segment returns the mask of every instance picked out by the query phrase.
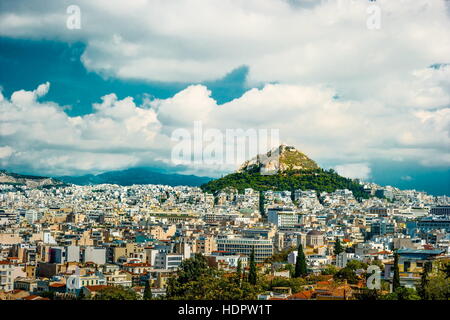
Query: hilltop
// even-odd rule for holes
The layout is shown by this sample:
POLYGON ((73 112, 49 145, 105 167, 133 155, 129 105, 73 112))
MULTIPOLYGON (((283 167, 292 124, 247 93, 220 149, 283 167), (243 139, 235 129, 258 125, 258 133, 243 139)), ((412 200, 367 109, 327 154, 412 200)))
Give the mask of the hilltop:
POLYGON ((244 162, 237 171, 238 173, 247 172, 251 172, 258 170, 265 172, 272 172, 276 170, 282 173, 294 170, 313 170, 320 169, 316 162, 311 159, 303 153, 296 149, 295 147, 282 144, 278 147, 264 154, 258 155, 252 159, 244 162))
POLYGON ((347 189, 351 190, 357 199, 368 198, 369 196, 358 182, 348 178, 342 177, 333 170, 325 170, 319 167, 316 162, 292 146, 281 145, 277 148, 268 152, 267 154, 259 155, 252 159, 246 162, 234 173, 229 174, 219 179, 211 181, 201 186, 202 190, 206 192, 215 193, 226 188, 233 188, 241 192, 246 188, 251 188, 258 191, 266 191, 270 190, 279 191, 291 191, 299 189, 306 190, 315 190, 318 192, 332 192, 338 189, 347 189), (279 152, 279 157, 275 156, 277 152, 279 152))

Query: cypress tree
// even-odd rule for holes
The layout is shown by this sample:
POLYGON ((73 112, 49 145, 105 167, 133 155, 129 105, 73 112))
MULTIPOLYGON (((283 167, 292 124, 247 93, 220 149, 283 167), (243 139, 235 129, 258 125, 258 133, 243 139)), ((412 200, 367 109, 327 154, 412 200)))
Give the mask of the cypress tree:
POLYGON ((334 252, 336 256, 344 251, 344 250, 342 246, 339 238, 337 236, 336 238, 334 248, 334 252))
POLYGON ((150 280, 149 280, 147 281, 146 281, 143 297, 144 300, 151 300, 152 298, 152 294, 150 284, 150 280))
POLYGON ((428 278, 428 274, 431 270, 432 265, 431 262, 427 261, 424 266, 423 269, 423 271, 421 275, 421 283, 418 292, 422 299, 424 300, 428 300, 429 297, 428 296, 426 288, 428 284, 429 280, 428 278))
POLYGON ((240 285, 242 276, 242 266, 241 259, 238 259, 236 275, 236 281, 238 285, 240 285))
POLYGON ((248 278, 249 283, 253 285, 256 285, 257 281, 257 273, 255 259, 255 251, 253 247, 252 250, 250 257, 250 266, 248 278))
POLYGON ((298 248, 298 252, 295 266, 295 270, 294 277, 298 278, 299 277, 306 276, 307 274, 307 268, 305 255, 303 251, 302 244, 300 243, 298 248))
POLYGON ((261 216, 261 217, 265 217, 265 211, 264 200, 265 202, 264 192, 262 191, 260 191, 259 198, 259 208, 261 216))
POLYGON ((393 291, 395 292, 397 289, 401 287, 400 283, 400 279, 398 261, 398 253, 399 252, 395 251, 394 256, 394 267, 393 286, 393 291))

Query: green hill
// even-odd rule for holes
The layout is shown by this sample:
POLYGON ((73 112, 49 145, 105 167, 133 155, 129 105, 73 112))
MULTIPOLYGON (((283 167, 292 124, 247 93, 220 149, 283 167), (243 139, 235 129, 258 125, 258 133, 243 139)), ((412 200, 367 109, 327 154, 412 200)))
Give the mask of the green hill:
POLYGON ((252 172, 239 172, 230 174, 222 178, 211 181, 201 186, 203 191, 211 193, 215 193, 228 187, 235 188, 241 193, 246 188, 251 188, 258 191, 265 191, 269 190, 280 191, 292 191, 297 189, 306 190, 315 190, 318 192, 332 192, 338 189, 347 189, 351 190, 357 199, 365 199, 370 197, 364 190, 362 185, 352 180, 341 176, 332 170, 315 169, 313 170, 290 170, 274 175, 262 175, 256 170, 252 172))
POLYGON ((226 188, 234 188, 241 192, 246 188, 251 188, 258 191, 291 191, 299 189, 304 190, 315 190, 318 192, 332 192, 338 189, 346 189, 351 190, 357 199, 369 198, 369 196, 364 190, 362 185, 351 179, 343 177, 338 174, 332 169, 328 170, 321 169, 316 163, 301 152, 290 146, 282 145, 264 155, 259 155, 243 164, 236 173, 229 174, 222 178, 210 181, 200 186, 204 192, 215 193, 226 188), (266 175, 260 173, 262 171, 269 172, 275 169, 277 174, 266 175), (278 155, 273 158, 273 154, 278 155))

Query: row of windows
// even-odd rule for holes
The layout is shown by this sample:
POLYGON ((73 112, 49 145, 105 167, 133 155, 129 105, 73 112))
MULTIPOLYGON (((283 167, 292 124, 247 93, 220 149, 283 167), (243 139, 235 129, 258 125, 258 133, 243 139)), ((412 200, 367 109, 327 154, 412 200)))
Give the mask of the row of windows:
POLYGON ((247 241, 225 240, 219 239, 217 242, 217 244, 239 245, 252 245, 256 246, 267 245, 271 245, 271 240, 263 241, 258 240, 254 241, 251 240, 247 241))
POLYGON ((272 245, 256 246, 240 245, 224 244, 220 244, 219 243, 218 248, 240 248, 250 250, 253 248, 256 250, 266 250, 270 249, 270 251, 273 247, 272 245))

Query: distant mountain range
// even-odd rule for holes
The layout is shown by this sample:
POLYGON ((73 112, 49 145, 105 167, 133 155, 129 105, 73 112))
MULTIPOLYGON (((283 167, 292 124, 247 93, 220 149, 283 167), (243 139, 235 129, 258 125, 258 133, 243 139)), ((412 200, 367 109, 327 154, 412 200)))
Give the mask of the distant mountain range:
POLYGON ((199 186, 212 180, 212 178, 206 177, 201 177, 193 175, 169 174, 156 172, 149 168, 131 168, 124 170, 107 172, 95 175, 90 174, 81 176, 65 176, 57 177, 58 180, 68 183, 79 185, 113 184, 124 186, 129 186, 135 184, 155 184, 175 186, 179 185, 192 186, 199 186))
POLYGON ((40 176, 26 175, 8 172, 5 170, 0 170, 0 184, 19 185, 24 185, 35 188, 57 186, 63 186, 69 184, 82 185, 115 184, 123 186, 129 186, 135 184, 157 184, 175 186, 181 185, 190 186, 199 186, 212 180, 212 178, 206 177, 201 177, 193 175, 169 174, 156 172, 149 168, 132 168, 126 170, 105 172, 105 173, 95 175, 91 174, 79 176, 44 177, 40 176))
POLYGON ((25 175, 14 173, 8 172, 5 170, 0 170, 0 184, 12 185, 21 186, 27 186, 33 188, 59 186, 65 185, 65 183, 59 180, 53 178, 47 177, 38 176, 30 175, 25 175))

